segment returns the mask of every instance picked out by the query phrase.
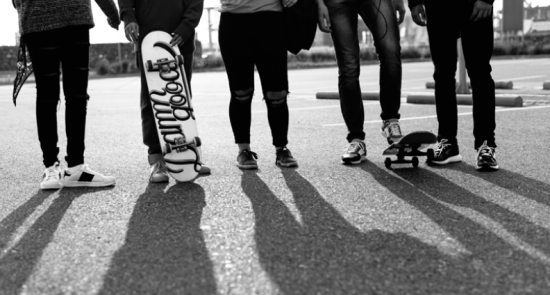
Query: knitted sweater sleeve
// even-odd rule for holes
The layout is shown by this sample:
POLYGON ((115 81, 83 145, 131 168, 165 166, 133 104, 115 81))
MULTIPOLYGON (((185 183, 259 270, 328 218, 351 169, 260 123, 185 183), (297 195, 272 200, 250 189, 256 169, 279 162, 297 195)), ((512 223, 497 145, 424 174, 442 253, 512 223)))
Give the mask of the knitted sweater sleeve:
POLYGON ((204 2, 203 0, 191 0, 189 6, 185 11, 183 15, 182 20, 178 27, 174 31, 180 36, 186 43, 191 35, 192 35, 200 20, 202 15, 204 2))
POLYGON ((95 0, 98 5, 107 17, 112 22, 116 24, 120 24, 120 20, 118 10, 113 0, 95 0))

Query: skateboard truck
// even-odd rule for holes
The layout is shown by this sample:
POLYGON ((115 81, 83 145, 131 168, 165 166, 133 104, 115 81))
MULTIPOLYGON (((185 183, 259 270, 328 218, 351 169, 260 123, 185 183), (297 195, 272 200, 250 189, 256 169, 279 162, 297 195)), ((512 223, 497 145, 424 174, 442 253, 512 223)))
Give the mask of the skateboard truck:
POLYGON ((173 59, 171 60, 167 58, 158 59, 155 63, 151 60, 147 60, 146 64, 146 68, 148 72, 154 71, 169 72, 172 70, 176 70, 177 66, 180 66, 184 64, 184 60, 182 55, 178 55, 173 59))
POLYGON ((201 141, 199 137, 194 137, 192 141, 188 142, 187 143, 184 136, 175 139, 175 143, 174 144, 166 143, 165 144, 166 153, 170 153, 174 150, 178 153, 187 151, 190 146, 199 147, 202 145, 201 141))
POLYGON ((426 163, 431 164, 434 158, 434 149, 429 149, 425 152, 419 151, 420 145, 412 145, 408 146, 398 148, 397 156, 397 160, 392 161, 390 157, 386 157, 384 163, 386 168, 390 169, 392 164, 406 164, 411 163, 415 169, 419 164, 419 160, 417 156, 427 156, 426 163), (412 160, 406 160, 405 157, 409 157, 412 156, 412 160))

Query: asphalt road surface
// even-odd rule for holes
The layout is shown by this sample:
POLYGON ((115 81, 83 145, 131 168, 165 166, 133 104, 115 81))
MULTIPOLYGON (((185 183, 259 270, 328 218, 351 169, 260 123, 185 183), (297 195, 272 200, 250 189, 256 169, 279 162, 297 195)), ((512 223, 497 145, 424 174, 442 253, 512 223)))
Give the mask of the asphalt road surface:
MULTIPOLYGON (((118 178, 116 186, 102 189, 66 188, 56 191, 40 191, 42 158, 36 132, 34 84, 25 85, 15 108, 11 101, 11 86, 0 86, 0 180, 0 294, 548 294, 550 290, 550 140, 550 92, 541 90, 543 81, 550 80, 550 58, 503 60, 493 62, 495 80, 513 80, 516 89, 498 91, 523 96, 526 101, 524 108, 497 108, 497 157, 502 170, 494 173, 477 173, 473 146, 471 106, 459 106, 459 142, 464 161, 443 167, 401 165, 389 170, 384 167, 382 152, 386 145, 380 134, 379 102, 365 100, 368 161, 356 166, 340 165, 346 133, 338 101, 315 100, 316 91, 337 91, 337 68, 290 71, 290 113, 289 148, 301 165, 296 169, 281 169, 274 165, 275 158, 259 81, 253 103, 252 148, 259 156, 259 171, 241 171, 234 165, 237 154, 228 117, 229 94, 225 73, 196 73, 193 77, 194 102, 205 161, 213 172, 190 183, 150 184, 146 147, 142 144, 139 108, 139 77, 90 80, 86 143, 86 161, 93 169, 118 178)), ((438 132, 434 105, 414 105, 403 103, 401 108, 403 132, 426 130, 438 132)), ((404 63, 403 94, 425 92, 424 83, 432 80, 432 63, 404 63)), ((364 91, 378 91, 378 66, 362 66, 361 84, 364 91)), ((60 158, 65 156, 64 107, 62 103, 59 110, 60 158)))

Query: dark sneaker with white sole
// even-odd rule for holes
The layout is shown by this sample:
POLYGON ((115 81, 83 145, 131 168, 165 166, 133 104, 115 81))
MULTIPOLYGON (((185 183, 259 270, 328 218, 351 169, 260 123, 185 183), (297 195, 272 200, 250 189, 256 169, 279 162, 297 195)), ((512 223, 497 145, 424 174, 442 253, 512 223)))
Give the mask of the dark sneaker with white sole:
POLYGON ((477 149, 477 161, 476 170, 484 170, 489 171, 498 170, 499 168, 495 155, 495 148, 487 145, 487 140, 477 149))
POLYGON ((283 167, 297 167, 298 165, 297 161, 292 155, 289 149, 285 147, 281 149, 277 149, 276 154, 276 160, 275 164, 278 166, 283 167))
POLYGON ((341 159, 342 163, 346 165, 359 164, 364 161, 366 160, 366 158, 367 152, 365 143, 362 141, 359 142, 355 141, 350 142, 350 143, 341 159))
POLYGON ((102 187, 115 185, 115 177, 110 176, 106 176, 89 168, 88 164, 82 164, 77 166, 66 169, 62 181, 63 187, 102 187))
POLYGON ((459 162, 462 160, 462 156, 459 153, 459 148, 457 144, 450 143, 447 139, 442 139, 438 142, 434 152, 434 158, 432 163, 442 165, 454 162, 459 162))
POLYGON ((165 162, 161 160, 150 166, 150 182, 154 183, 158 183, 169 182, 169 178, 165 162))
POLYGON ((241 169, 249 170, 250 169, 258 169, 257 161, 256 161, 258 157, 256 153, 251 151, 247 149, 246 149, 240 152, 237 158, 237 166, 241 169))

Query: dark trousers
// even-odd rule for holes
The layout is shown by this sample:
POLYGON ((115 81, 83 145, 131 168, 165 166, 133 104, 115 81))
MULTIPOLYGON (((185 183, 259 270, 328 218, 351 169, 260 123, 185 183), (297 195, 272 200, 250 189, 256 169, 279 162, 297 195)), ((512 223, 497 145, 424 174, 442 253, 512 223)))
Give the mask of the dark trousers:
POLYGON ((246 144, 250 142, 251 114, 251 99, 254 88, 254 65, 260 77, 263 95, 267 106, 268 119, 273 139, 273 145, 277 147, 285 147, 288 142, 287 138, 289 121, 288 106, 286 100, 276 103, 269 99, 269 93, 282 91, 288 94, 287 54, 284 27, 283 12, 256 12, 258 13, 240 14, 222 13, 219 26, 219 44, 228 77, 231 94, 231 99, 229 109, 230 120, 236 143, 246 144), (236 92, 250 90, 250 99, 238 100, 236 92))
MULTIPOLYGON (((149 91, 146 79, 143 65, 141 52, 138 50, 136 58, 141 74, 141 88, 140 101, 142 125, 142 130, 143 142, 148 148, 148 161, 150 165, 154 164, 163 159, 162 149, 160 143, 158 132, 156 126, 155 119, 149 94, 149 91)), ((185 72, 190 91, 191 91, 191 82, 193 59, 193 52, 183 53, 182 54, 184 58, 184 63, 183 67, 185 72)), ((182 52, 182 48, 180 47, 180 52, 182 52)))
POLYGON ((68 166, 72 167, 84 163, 85 137, 85 129, 87 110, 87 104, 89 97, 87 93, 89 65, 89 26, 73 26, 41 32, 25 34, 23 40, 27 45, 33 65, 37 91, 36 110, 38 133, 40 144, 43 154, 43 162, 46 167, 52 166, 58 159, 59 149, 57 145, 58 140, 57 127, 57 108, 60 97, 60 67, 63 73, 63 89, 66 107, 65 120, 67 140, 67 154, 66 159, 68 166))
POLYGON ((344 119, 349 132, 347 138, 348 142, 354 139, 365 140, 365 134, 363 130, 364 120, 364 111, 359 80, 360 72, 360 53, 357 29, 358 25, 358 15, 362 18, 373 35, 374 43, 380 62, 380 103, 382 111, 381 116, 382 120, 400 119, 399 108, 400 110, 402 70, 400 54, 400 40, 396 12, 392 0, 325 0, 330 14, 332 33, 339 70, 339 91, 341 108, 344 119))
POLYGON ((452 142, 456 142, 458 123, 455 74, 457 69, 457 39, 461 38, 467 72, 471 82, 473 101, 473 113, 475 146, 476 150, 486 139, 489 146, 496 147, 495 140, 495 85, 491 73, 492 69, 490 64, 493 48, 493 26, 491 17, 474 22, 469 20, 473 10, 473 1, 453 1, 454 8, 449 9, 449 3, 437 0, 429 0, 425 2, 427 18, 427 25, 431 54, 435 69, 434 77, 435 83, 436 110, 439 123, 438 137, 447 139, 452 142))

